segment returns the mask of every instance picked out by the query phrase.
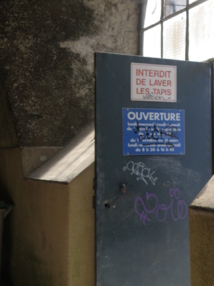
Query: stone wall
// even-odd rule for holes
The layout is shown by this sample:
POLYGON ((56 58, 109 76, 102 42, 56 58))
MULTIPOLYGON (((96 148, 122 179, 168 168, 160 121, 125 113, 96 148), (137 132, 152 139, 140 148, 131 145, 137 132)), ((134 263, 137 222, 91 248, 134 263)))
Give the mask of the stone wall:
MULTIPOLYGON (((10 122, 13 122, 20 146, 63 146, 71 139, 87 124, 94 119, 94 75, 93 70, 94 52, 98 51, 129 54, 138 54, 138 30, 140 14, 140 4, 131 0, 93 0, 43 1, 16 1, 1 1, 0 6, 1 13, 0 22, 0 62, 1 88, 6 95, 10 112, 10 122)), ((3 143, 0 139, 0 148, 3 143)), ((11 133, 12 139, 15 135, 11 133)))

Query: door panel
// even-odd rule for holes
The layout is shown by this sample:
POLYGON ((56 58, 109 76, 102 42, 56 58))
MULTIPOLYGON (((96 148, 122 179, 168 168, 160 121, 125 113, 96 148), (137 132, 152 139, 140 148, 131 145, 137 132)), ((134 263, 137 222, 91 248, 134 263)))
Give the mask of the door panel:
POLYGON ((95 57, 96 79, 96 260, 96 286, 158 286, 162 285, 183 286, 190 285, 189 262, 188 207, 191 202, 210 178, 212 173, 211 166, 211 81, 210 72, 211 68, 209 64, 149 58, 111 54, 97 53, 95 57), (131 63, 140 63, 176 67, 176 79, 174 86, 177 92, 177 101, 167 102, 131 100, 131 63))

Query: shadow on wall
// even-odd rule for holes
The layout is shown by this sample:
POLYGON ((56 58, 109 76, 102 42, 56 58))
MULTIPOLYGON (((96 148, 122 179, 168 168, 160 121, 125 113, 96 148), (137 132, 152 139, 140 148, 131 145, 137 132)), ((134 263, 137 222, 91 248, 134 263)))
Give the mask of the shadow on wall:
POLYGON ((12 286, 12 282, 10 278, 9 269, 11 263, 12 263, 11 259, 11 255, 12 249, 11 250, 12 240, 11 223, 11 219, 10 215, 8 215, 10 211, 9 206, 13 206, 14 205, 12 200, 8 193, 4 185, 0 180, 0 215, 5 214, 5 219, 1 215, 0 218, 0 260, 1 258, 0 267, 0 282, 2 286, 12 286), (7 204, 6 206, 4 202, 8 203, 7 204))
POLYGON ((93 64, 93 52, 98 51, 137 54, 138 48, 138 26, 140 10, 140 5, 132 1, 114 0, 98 1, 100 0, 84 1, 71 0, 64 2, 49 2, 36 1, 16 3, 5 1, 0 2, 1 15, 0 24, 1 33, 0 38, 0 57, 1 75, 3 86, 13 113, 13 119, 20 146, 63 146, 94 118, 94 97, 93 64))

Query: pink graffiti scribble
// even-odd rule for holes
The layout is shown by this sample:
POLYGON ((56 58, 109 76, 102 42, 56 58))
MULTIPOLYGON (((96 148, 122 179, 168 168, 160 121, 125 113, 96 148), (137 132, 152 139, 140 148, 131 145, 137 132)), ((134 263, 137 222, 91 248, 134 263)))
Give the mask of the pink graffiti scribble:
POLYGON ((138 215, 142 221, 144 225, 146 225, 146 221, 151 221, 148 217, 149 214, 155 213, 156 217, 156 219, 160 222, 164 222, 168 214, 172 217, 173 221, 176 221, 184 219, 187 216, 188 210, 186 202, 184 200, 180 200, 180 192, 178 188, 170 188, 169 191, 169 195, 171 199, 170 205, 166 206, 166 204, 159 204, 157 196, 154 194, 146 192, 146 200, 144 200, 140 197, 136 198, 134 207, 135 211, 138 215), (152 207, 150 208, 147 207, 146 204, 150 199, 150 206, 152 203, 152 207), (143 207, 143 211, 139 213, 139 206, 143 207))

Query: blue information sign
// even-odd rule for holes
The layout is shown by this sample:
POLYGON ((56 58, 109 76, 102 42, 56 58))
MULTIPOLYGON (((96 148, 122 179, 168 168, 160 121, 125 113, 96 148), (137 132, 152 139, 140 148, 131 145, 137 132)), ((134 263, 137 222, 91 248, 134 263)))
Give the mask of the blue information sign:
POLYGON ((123 155, 185 155, 185 142, 184 119, 184 110, 166 109, 154 109, 132 108, 123 108, 123 155))

